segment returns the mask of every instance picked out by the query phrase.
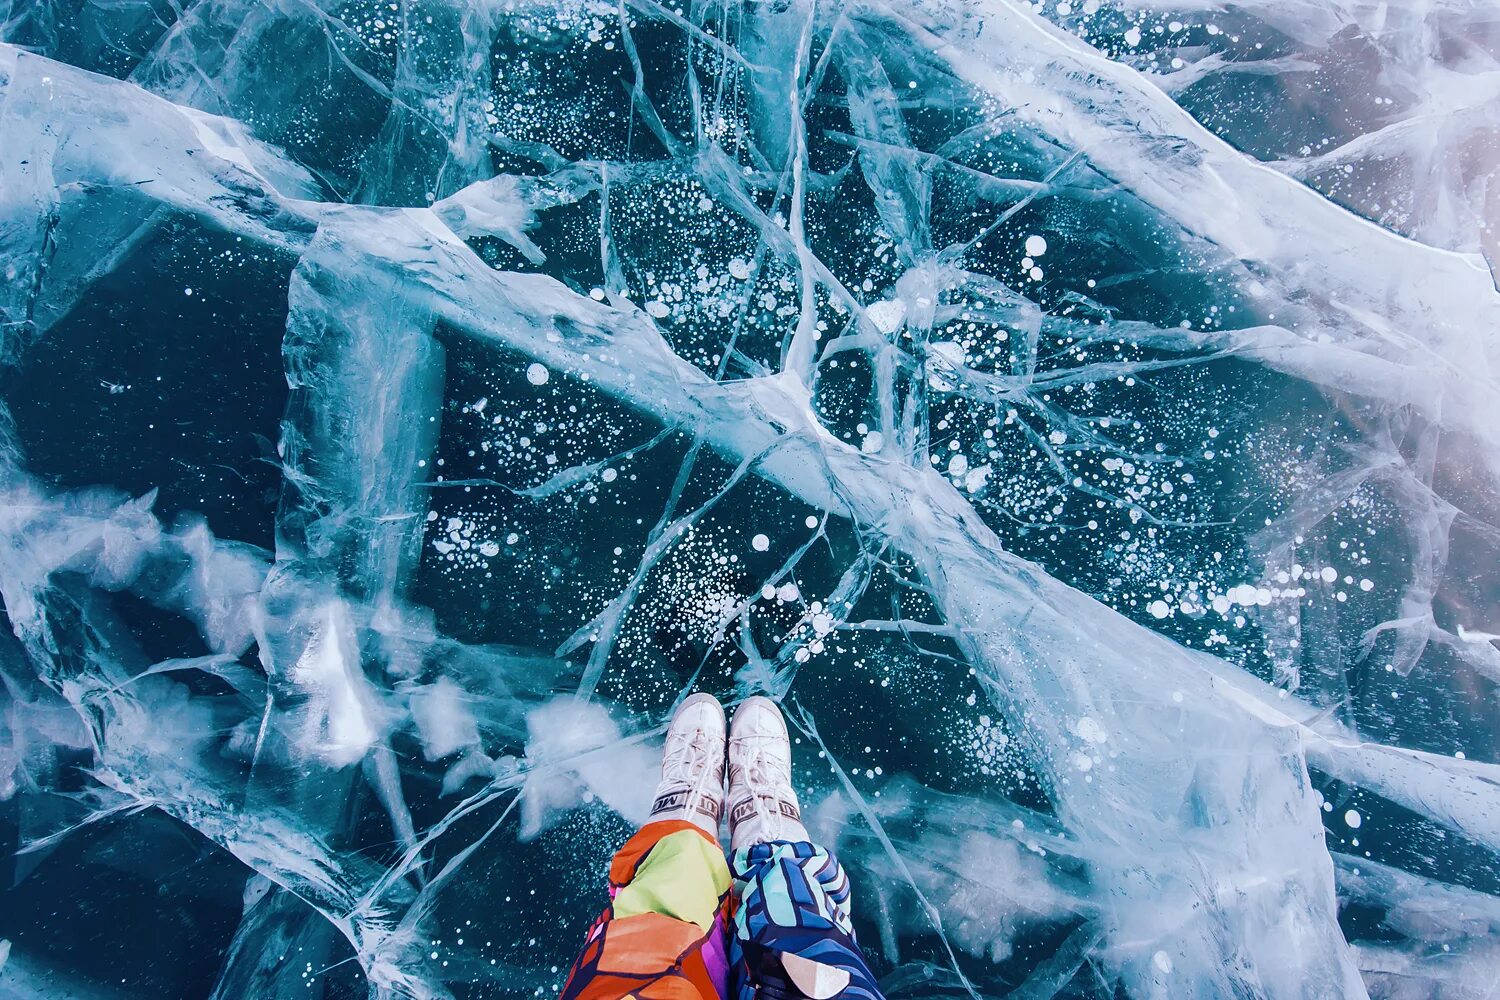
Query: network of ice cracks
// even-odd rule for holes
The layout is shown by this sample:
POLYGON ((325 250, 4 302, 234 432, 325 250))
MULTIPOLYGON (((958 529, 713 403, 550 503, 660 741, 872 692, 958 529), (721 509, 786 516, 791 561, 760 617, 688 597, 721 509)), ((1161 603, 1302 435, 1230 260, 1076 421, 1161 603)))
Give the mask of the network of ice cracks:
POLYGON ((784 699, 809 826, 851 869, 860 935, 890 997, 1482 997, 1500 982, 1500 741, 1494 721, 1500 624, 1500 298, 1491 273, 1500 216, 1500 11, 1481 0, 1159 0, 1142 4, 949 0, 526 3, 521 0, 0 0, 0 290, 5 388, 0 751, 0 993, 36 997, 551 996, 602 893, 606 858, 644 811, 664 719, 689 689, 784 699))

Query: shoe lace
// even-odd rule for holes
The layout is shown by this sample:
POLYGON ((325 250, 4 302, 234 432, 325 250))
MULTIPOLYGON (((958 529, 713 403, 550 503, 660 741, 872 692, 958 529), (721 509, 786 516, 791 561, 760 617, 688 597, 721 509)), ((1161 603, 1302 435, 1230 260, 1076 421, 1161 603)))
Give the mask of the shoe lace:
POLYGON ((664 773, 699 773, 707 771, 712 763, 715 742, 705 732, 695 731, 685 740, 676 741, 666 749, 663 766, 664 773))
POLYGON ((742 764, 746 781, 752 791, 759 795, 763 794, 766 789, 790 788, 792 784, 789 762, 767 752, 766 745, 757 740, 742 745, 747 752, 742 764))

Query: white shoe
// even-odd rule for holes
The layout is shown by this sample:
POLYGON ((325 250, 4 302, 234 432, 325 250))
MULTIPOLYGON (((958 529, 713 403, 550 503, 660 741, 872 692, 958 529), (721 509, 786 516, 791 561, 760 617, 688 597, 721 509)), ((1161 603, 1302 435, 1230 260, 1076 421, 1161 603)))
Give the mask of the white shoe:
POLYGON ((662 776, 656 789, 650 817, 651 821, 679 819, 694 823, 717 839, 724 801, 725 735, 725 715, 722 705, 711 694, 699 693, 689 697, 677 709, 667 732, 663 751, 662 776))
POLYGON ((807 831, 801 822, 798 801, 792 785, 790 740, 785 722, 777 705, 767 697, 755 696, 744 701, 736 711, 730 728, 728 754, 731 850, 736 850, 759 843, 808 840, 807 831))

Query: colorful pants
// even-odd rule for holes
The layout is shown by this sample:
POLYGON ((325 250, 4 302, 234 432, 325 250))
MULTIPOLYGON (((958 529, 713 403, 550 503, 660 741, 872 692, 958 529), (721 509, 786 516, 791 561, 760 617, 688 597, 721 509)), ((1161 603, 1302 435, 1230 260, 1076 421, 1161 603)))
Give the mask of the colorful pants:
POLYGON ((808 995, 818 1000, 881 1000, 881 995, 860 953, 849 920, 849 884, 834 855, 811 843, 776 842, 739 850, 733 857, 733 874, 715 839, 690 822, 674 820, 650 823, 635 834, 613 858, 609 878, 610 904, 593 924, 561 994, 564 1000, 794 1000, 808 995))

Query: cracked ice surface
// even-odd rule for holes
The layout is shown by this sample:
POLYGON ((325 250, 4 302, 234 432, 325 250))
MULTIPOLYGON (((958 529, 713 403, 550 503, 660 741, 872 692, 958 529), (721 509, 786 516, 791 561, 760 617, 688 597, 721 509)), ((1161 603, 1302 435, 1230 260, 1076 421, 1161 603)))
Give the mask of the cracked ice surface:
POLYGON ((23 996, 529 997, 553 992, 602 890, 602 865, 648 800, 661 726, 684 692, 771 693, 788 705, 809 824, 850 866, 862 938, 891 997, 1480 997, 1500 973, 1500 749, 1493 705, 1500 676, 1500 453, 1495 234, 1497 19, 1482 5, 1095 3, 589 4, 119 0, 112 4, 0 3, 0 310, 4 405, 0 809, 8 888, 0 912, 0 985, 23 996))

